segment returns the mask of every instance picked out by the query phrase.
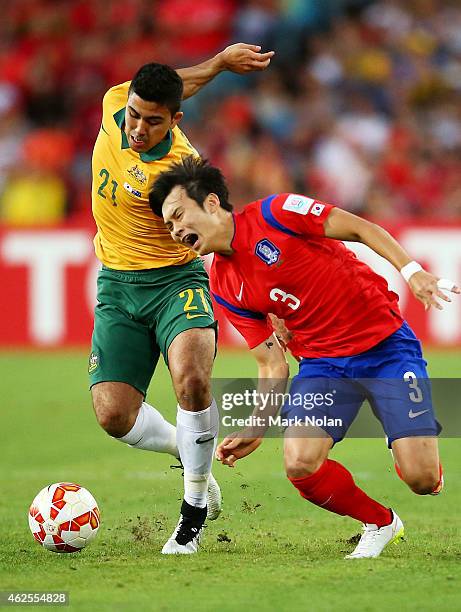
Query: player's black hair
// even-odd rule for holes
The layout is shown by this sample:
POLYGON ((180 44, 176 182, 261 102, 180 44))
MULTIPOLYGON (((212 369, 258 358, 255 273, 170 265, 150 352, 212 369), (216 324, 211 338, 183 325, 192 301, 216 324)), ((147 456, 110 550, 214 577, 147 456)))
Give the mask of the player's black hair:
POLYGON ((206 160, 191 155, 183 158, 181 162, 174 163, 168 170, 161 173, 155 181, 149 195, 150 206, 155 215, 162 217, 162 207, 166 198, 175 186, 182 186, 190 198, 203 208, 204 201, 211 192, 218 196, 222 208, 231 212, 233 208, 229 201, 229 191, 224 177, 219 168, 213 166, 206 160))
POLYGON ((168 108, 172 116, 179 110, 183 94, 183 81, 176 71, 167 65, 156 63, 149 63, 144 65, 137 71, 132 80, 129 89, 129 95, 133 92, 146 101, 155 102, 168 108))

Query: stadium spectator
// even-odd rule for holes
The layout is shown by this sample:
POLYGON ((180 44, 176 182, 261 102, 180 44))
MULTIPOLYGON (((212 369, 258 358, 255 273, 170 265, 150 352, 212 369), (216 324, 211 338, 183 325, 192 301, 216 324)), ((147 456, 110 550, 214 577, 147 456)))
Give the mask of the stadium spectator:
POLYGON ((203 154, 222 167, 227 174, 237 205, 252 199, 268 175, 278 190, 307 192, 358 212, 390 218, 406 216, 455 218, 460 216, 461 116, 459 101, 461 77, 461 5, 455 0, 311 0, 198 0, 192 3, 181 0, 133 0, 104 3, 99 0, 18 0, 3 7, 0 31, 0 194, 8 172, 24 154, 22 147, 24 131, 46 127, 61 128, 74 140, 73 158, 59 174, 67 189, 68 215, 90 219, 89 174, 92 145, 100 125, 100 100, 109 86, 127 79, 142 62, 153 60, 182 66, 212 53, 227 42, 244 38, 278 50, 271 72, 245 81, 222 75, 203 95, 185 103, 184 126, 203 154), (5 115, 4 107, 12 98, 14 109, 5 115), (264 172, 264 159, 272 170, 264 172))
POLYGON ((10 171, 12 171, 19 162, 21 155, 22 141, 25 135, 27 125, 21 110, 20 97, 19 90, 12 84, 4 82, 0 82, 0 196, 3 190, 10 171))
POLYGON ((55 225, 64 219, 66 200, 66 188, 64 182, 59 176, 39 167, 29 167, 25 166, 21 172, 10 177, 0 198, 0 218, 4 223, 13 226, 55 225))

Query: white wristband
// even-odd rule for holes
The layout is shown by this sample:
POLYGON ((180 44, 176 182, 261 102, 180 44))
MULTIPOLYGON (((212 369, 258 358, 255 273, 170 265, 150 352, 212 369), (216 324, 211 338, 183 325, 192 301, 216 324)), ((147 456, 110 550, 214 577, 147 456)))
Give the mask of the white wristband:
POLYGON ((417 272, 421 271, 423 269, 421 265, 417 262, 416 261, 412 261, 407 264, 401 268, 400 272, 404 278, 406 282, 408 282, 411 276, 417 272))

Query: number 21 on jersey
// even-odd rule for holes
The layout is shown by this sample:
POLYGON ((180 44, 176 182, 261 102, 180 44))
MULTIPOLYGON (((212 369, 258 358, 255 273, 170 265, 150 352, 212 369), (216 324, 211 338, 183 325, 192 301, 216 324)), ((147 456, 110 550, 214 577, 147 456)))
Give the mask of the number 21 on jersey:
POLYGON ((104 191, 110 179, 111 185, 111 197, 113 206, 117 206, 116 193, 118 185, 117 181, 111 179, 108 170, 104 168, 102 168, 99 173, 99 177, 101 177, 102 181, 98 189, 98 194, 104 199, 106 199, 106 195, 104 191))

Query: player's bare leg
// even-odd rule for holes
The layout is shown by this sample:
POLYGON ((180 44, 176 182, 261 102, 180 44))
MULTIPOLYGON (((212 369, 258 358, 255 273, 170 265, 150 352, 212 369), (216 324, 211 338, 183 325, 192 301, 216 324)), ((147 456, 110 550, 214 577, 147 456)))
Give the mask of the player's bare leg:
POLYGON ((94 411, 99 424, 108 434, 114 437, 119 438, 123 436, 133 427, 143 398, 141 393, 129 384, 118 382, 102 382, 92 386, 91 391, 94 411))
POLYGON ((135 448, 165 453, 178 457, 178 452, 176 444, 176 431, 174 426, 170 423, 152 406, 143 401, 143 394, 130 385, 122 382, 102 382, 94 385, 91 390, 94 410, 99 424, 111 436, 135 448))
POLYGON ((211 504, 218 502, 220 507, 220 494, 218 486, 219 499, 213 499, 209 487, 211 467, 217 440, 219 425, 219 417, 217 407, 211 393, 211 374, 215 351, 215 330, 210 328, 194 328, 180 333, 171 343, 168 353, 169 368, 178 402, 177 427, 177 441, 179 453, 184 467, 184 499, 181 509, 181 515, 176 529, 161 551, 165 554, 188 554, 197 552, 204 522, 207 514, 207 501, 211 504))
POLYGON ((298 426, 287 430, 285 436, 285 466, 288 477, 304 498, 318 506, 340 515, 347 515, 364 523, 364 532, 358 545, 352 554, 346 558, 371 558, 379 556, 385 546, 403 535, 403 525, 395 513, 371 498, 356 485, 350 472, 342 465, 327 458, 333 443, 332 439, 321 430, 312 428, 303 428, 305 436, 299 438, 301 431, 298 426))
POLYGON ((302 428, 309 437, 299 437, 301 427, 293 427, 286 430, 284 444, 284 460, 286 473, 289 479, 293 479, 304 478, 316 472, 321 466, 327 458, 333 443, 332 438, 319 428, 302 428))
POLYGON ((412 491, 419 495, 436 494, 440 493, 443 487, 443 477, 439 457, 437 437, 408 437, 395 440, 392 444, 392 451, 397 470, 399 475, 412 491))

